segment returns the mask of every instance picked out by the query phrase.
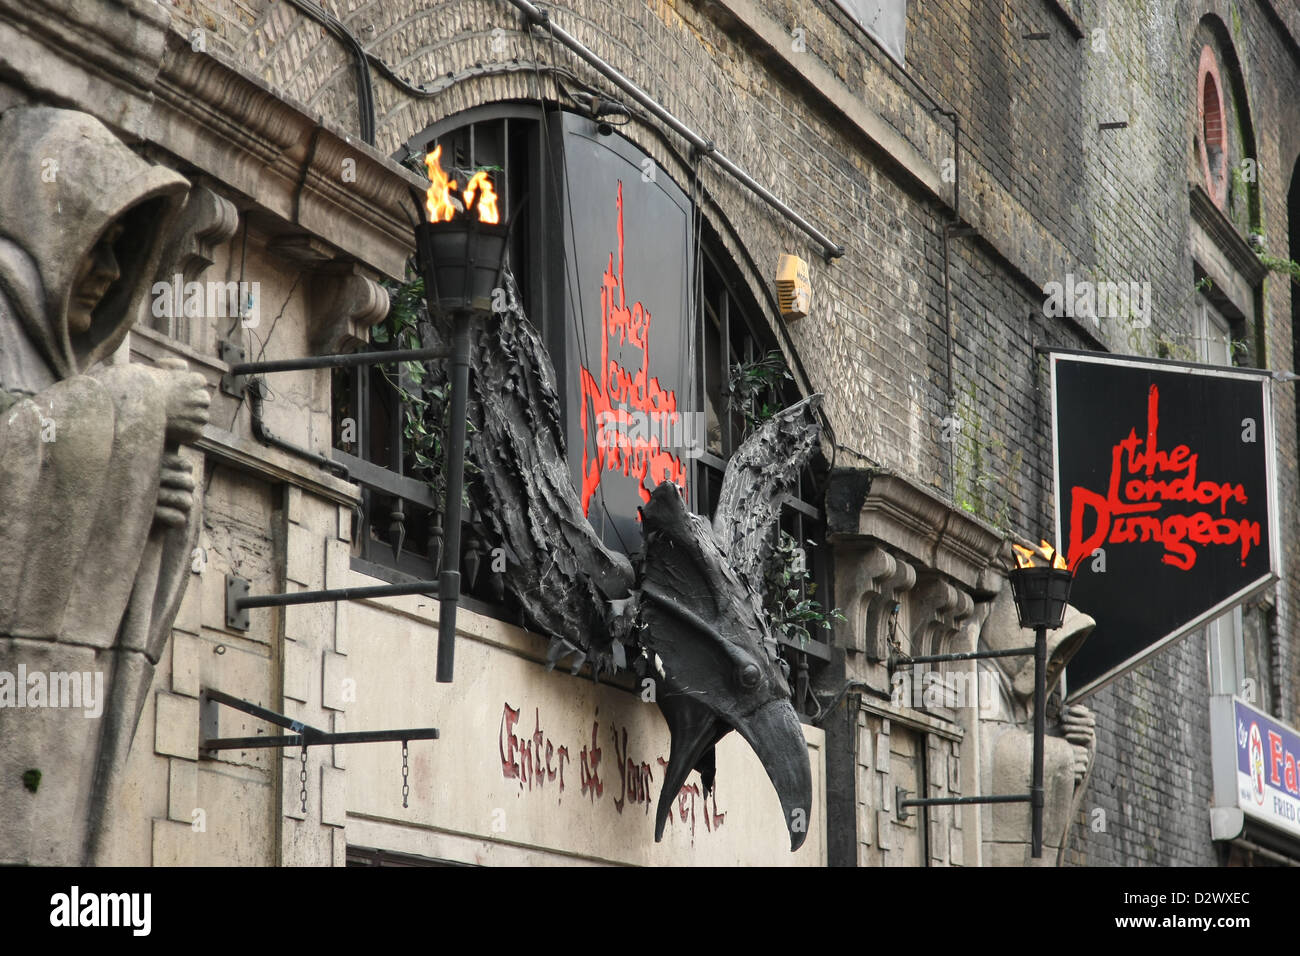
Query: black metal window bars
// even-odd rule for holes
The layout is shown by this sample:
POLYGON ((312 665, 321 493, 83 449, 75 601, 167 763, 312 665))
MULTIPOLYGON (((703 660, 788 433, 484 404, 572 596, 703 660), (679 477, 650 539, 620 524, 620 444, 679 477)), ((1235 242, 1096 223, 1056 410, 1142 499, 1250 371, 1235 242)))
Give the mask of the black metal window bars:
MULTIPOLYGON (((457 320, 454 345, 447 347, 341 354, 232 364, 228 376, 237 392, 248 386, 247 376, 266 373, 453 358, 453 362, 452 436, 447 446, 448 495, 446 503, 448 548, 443 555, 458 555, 464 461, 464 421, 468 385, 469 319, 457 320)), ((454 641, 457 601, 459 597, 459 571, 446 568, 451 559, 444 556, 443 569, 438 580, 425 580, 402 584, 306 591, 252 596, 249 592, 249 582, 231 574, 226 575, 226 623, 231 629, 248 630, 248 609, 416 594, 430 595, 440 602, 436 681, 451 683, 454 669, 454 641)))

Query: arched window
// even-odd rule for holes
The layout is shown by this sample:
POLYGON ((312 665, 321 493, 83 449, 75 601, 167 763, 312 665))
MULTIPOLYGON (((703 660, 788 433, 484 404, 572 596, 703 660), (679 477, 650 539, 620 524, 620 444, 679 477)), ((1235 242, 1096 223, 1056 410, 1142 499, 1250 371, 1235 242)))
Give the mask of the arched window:
MULTIPOLYGON (((451 117, 414 136, 405 147, 412 167, 438 146, 443 170, 488 170, 511 228, 509 263, 529 319, 540 329, 556 370, 574 480, 594 528, 611 547, 635 550, 641 541, 635 521, 637 481, 657 482, 657 472, 634 476, 630 502, 626 476, 592 463, 591 410, 612 401, 616 410, 635 407, 642 391, 672 394, 697 446, 673 462, 694 511, 713 514, 728 459, 764 418, 800 399, 765 313, 717 236, 706 225, 694 243, 696 212, 686 191, 633 142, 574 113, 499 103, 451 117)), ((437 494, 411 476, 430 469, 414 457, 402 396, 428 384, 397 379, 393 368, 339 369, 333 378, 335 451, 365 488, 354 567, 375 577, 435 576, 437 494)), ((810 473, 785 503, 772 537, 788 558, 799 603, 807 598, 827 601, 829 574, 822 559, 824 528, 810 473)), ((803 605, 777 621, 797 685, 810 662, 829 660, 829 634, 803 605)), ((500 602, 505 588, 473 533, 466 532, 466 548, 480 547, 477 580, 464 579, 468 595, 490 605, 500 602)), ((380 348, 392 345, 371 334, 380 348)))
POLYGON ((1224 104, 1219 67, 1214 51, 1208 44, 1201 51, 1198 73, 1198 111, 1199 127, 1198 136, 1200 159, 1207 192, 1218 207, 1222 208, 1227 194, 1228 174, 1224 104))

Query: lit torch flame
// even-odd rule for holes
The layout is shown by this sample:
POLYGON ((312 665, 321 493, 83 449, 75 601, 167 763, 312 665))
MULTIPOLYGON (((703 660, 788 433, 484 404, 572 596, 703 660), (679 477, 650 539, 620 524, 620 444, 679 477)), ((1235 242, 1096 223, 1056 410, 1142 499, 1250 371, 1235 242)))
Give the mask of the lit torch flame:
POLYGON ((440 165, 441 144, 425 157, 431 185, 427 192, 427 208, 431 222, 451 221, 460 207, 467 211, 477 204, 480 221, 494 225, 501 221, 497 203, 497 196, 485 170, 475 173, 464 190, 462 206, 458 206, 453 200, 453 191, 457 190, 457 181, 449 178, 440 165))
POLYGON ((427 193, 427 208, 431 222, 451 221, 456 210, 450 199, 451 190, 456 188, 456 181, 450 180, 442 169, 439 160, 442 148, 440 145, 426 156, 426 165, 428 169, 431 185, 427 193))
POLYGON ((1048 566, 1063 570, 1068 570, 1068 566, 1063 556, 1048 541, 1042 540, 1038 552, 1013 543, 1012 548, 1015 554, 1016 563, 1019 568, 1029 568, 1035 566, 1035 560, 1041 556, 1046 561, 1048 566))
POLYGON ((478 201, 478 207, 480 221, 491 224, 497 224, 500 220, 497 204, 497 196, 485 171, 479 171, 472 177, 464 192, 466 209, 473 208, 475 204, 475 195, 477 190, 481 189, 481 195, 478 201))

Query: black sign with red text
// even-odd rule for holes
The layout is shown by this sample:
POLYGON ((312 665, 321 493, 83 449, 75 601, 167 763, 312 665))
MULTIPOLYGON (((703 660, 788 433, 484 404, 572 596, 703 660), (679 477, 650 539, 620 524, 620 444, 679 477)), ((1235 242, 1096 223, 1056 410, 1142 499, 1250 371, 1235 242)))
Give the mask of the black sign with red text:
POLYGON ((682 485, 689 499, 689 459, 699 452, 689 406, 692 389, 689 338, 695 316, 691 280, 694 263, 689 199, 652 158, 617 133, 603 133, 587 118, 564 112, 564 162, 568 227, 565 280, 567 438, 571 472, 586 516, 608 546, 630 553, 641 545, 638 510, 661 481, 682 485))
POLYGON ((1095 630, 1067 666, 1067 691, 1071 701, 1092 692, 1179 637, 1219 615, 1273 580, 1277 550, 1273 524, 1273 427, 1268 378, 1266 373, 1055 351, 1050 355, 1053 386, 1057 541, 1075 575, 1070 603, 1097 621, 1095 630))

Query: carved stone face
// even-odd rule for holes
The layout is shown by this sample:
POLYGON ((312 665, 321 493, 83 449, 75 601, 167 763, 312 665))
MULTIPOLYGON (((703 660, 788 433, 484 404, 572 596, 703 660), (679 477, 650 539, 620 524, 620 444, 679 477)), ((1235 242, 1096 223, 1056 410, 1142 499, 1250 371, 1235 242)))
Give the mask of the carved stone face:
POLYGON ((45 107, 14 106, 0 114, 0 221, 0 284, 7 292, 9 319, 0 319, 10 338, 4 388, 32 394, 59 380, 85 373, 118 349, 148 295, 163 248, 184 201, 188 183, 180 174, 141 158, 96 118, 82 112, 45 107))
POLYGON ((121 277, 121 270, 113 246, 121 236, 124 227, 118 222, 106 229, 79 267, 74 280, 68 308, 68 324, 70 335, 82 335, 90 329, 95 309, 111 287, 121 277))

